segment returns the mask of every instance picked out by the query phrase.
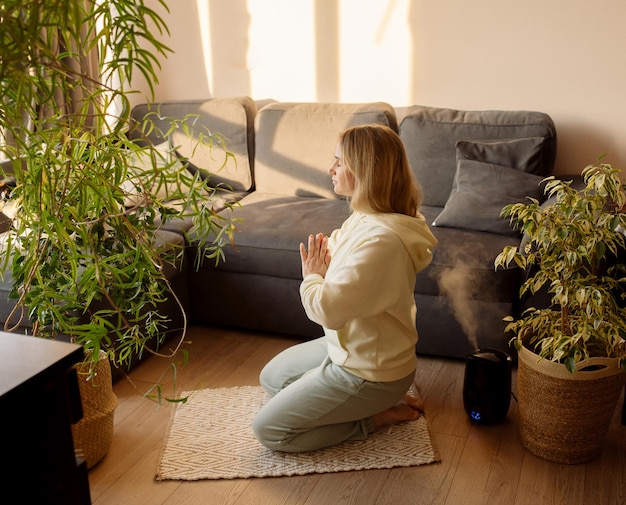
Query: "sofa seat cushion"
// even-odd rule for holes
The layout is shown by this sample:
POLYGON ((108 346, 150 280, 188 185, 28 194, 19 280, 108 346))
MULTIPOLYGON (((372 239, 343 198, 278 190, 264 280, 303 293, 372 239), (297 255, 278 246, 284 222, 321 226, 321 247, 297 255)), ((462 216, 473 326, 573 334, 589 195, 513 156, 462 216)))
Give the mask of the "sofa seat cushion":
POLYGON ((305 196, 337 199, 327 170, 332 164, 340 132, 351 126, 369 123, 383 124, 397 131, 397 123, 394 110, 389 104, 380 102, 363 104, 313 103, 271 103, 258 111, 255 121, 255 179, 257 191, 279 194, 286 196, 305 196))
MULTIPOLYGON (((494 260, 506 245, 519 245, 519 237, 469 230, 441 227, 432 227, 431 230, 438 241, 431 264, 417 276, 415 292, 426 295, 439 296, 445 295, 449 298, 511 303, 516 299, 519 272, 516 268, 494 270, 494 260)), ((422 207, 421 211, 429 223, 443 210, 439 207, 422 207)))
MULTIPOLYGON (((327 234, 339 228, 350 212, 347 201, 304 197, 288 197, 272 194, 255 192, 244 198, 240 206, 231 211, 234 218, 242 220, 237 223, 238 231, 234 238, 235 245, 225 247, 225 259, 217 264, 206 260, 201 268, 224 272, 243 273, 301 280, 299 244, 306 241, 308 234, 321 232, 327 234)), ((466 292, 470 298, 486 301, 511 302, 515 299, 518 273, 516 269, 496 270, 493 265, 494 259, 504 246, 519 244, 519 238, 476 231, 441 227, 431 228, 439 242, 435 249, 431 264, 417 276, 415 293, 435 296, 442 295, 445 290, 445 282, 456 281, 466 292)), ((442 211, 441 207, 423 207, 421 211, 429 223, 442 211)))
MULTIPOLYGON (((424 205, 443 207, 451 192, 456 171, 457 151, 457 143, 462 140, 481 141, 524 139, 535 139, 539 144, 540 154, 534 156, 535 163, 532 173, 544 176, 550 175, 556 154, 556 131, 553 121, 547 114, 531 111, 461 111, 450 109, 420 106, 408 107, 399 127, 399 133, 405 145, 412 168, 424 190, 424 205)), ((529 157, 533 159, 534 146, 529 151, 529 157)), ((510 163, 496 163, 511 167, 510 163)), ((489 160, 479 160, 494 163, 489 160)))
POLYGON ((305 242, 309 233, 319 233, 330 234, 334 229, 338 228, 349 215, 349 206, 346 200, 277 195, 271 193, 253 192, 240 201, 240 205, 228 211, 236 219, 241 220, 236 223, 238 230, 234 237, 234 246, 227 246, 224 251, 226 258, 217 265, 210 261, 205 261, 202 268, 296 279, 301 279, 301 268, 299 252, 299 242, 305 242))

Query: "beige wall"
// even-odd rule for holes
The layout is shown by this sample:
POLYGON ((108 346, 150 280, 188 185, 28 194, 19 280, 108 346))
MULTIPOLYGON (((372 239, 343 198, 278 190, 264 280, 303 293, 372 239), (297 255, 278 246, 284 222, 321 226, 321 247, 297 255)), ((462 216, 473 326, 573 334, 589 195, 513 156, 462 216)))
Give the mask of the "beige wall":
POLYGON ((381 100, 396 106, 419 104, 464 109, 530 109, 548 112, 556 122, 559 140, 556 173, 575 173, 604 153, 608 162, 626 169, 626 145, 623 125, 626 118, 626 4, 625 0, 469 0, 169 0, 171 12, 165 16, 172 36, 165 40, 175 52, 164 64, 155 98, 159 100, 243 95, 281 100, 355 102, 381 100))

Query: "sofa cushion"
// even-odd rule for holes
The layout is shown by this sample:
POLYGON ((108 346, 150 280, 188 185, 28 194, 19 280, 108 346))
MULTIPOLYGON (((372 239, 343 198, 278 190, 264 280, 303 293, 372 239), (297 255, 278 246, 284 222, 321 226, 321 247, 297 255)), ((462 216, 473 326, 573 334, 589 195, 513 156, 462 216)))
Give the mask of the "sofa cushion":
POLYGON ((556 131, 552 120, 548 114, 530 111, 466 111, 420 106, 408 107, 399 128, 400 136, 405 144, 412 168, 424 191, 424 205, 443 207, 451 192, 456 172, 457 146, 458 140, 487 140, 529 138, 536 137, 544 139, 541 150, 542 163, 540 165, 546 172, 536 174, 545 176, 550 175, 556 154, 556 131))
POLYGON ((546 139, 540 137, 483 141, 477 140, 459 140, 456 145, 457 162, 461 159, 480 161, 497 165, 511 167, 528 173, 540 175, 550 173, 550 167, 544 167, 543 147, 546 139))
POLYGON ((538 199, 542 193, 541 184, 543 177, 520 171, 515 169, 468 159, 459 159, 452 191, 443 210, 433 222, 433 226, 443 226, 502 234, 520 236, 520 231, 512 228, 508 219, 500 216, 502 208, 506 205, 525 201, 529 197, 538 199))
POLYGON ((296 279, 301 279, 301 269, 299 253, 299 244, 306 241, 308 234, 320 232, 329 235, 334 229, 339 228, 350 212, 349 205, 345 200, 276 195, 268 193, 254 192, 240 201, 240 205, 225 211, 234 219, 238 220, 237 225, 238 230, 234 237, 234 245, 225 247, 225 260, 216 265, 212 262, 208 262, 202 267, 208 269, 296 279))
POLYGON ((170 182, 163 183, 165 177, 170 178, 184 168, 181 162, 172 151, 168 142, 166 141, 156 145, 153 149, 141 148, 129 154, 129 170, 128 179, 122 183, 121 187, 125 194, 125 207, 133 207, 145 203, 144 190, 163 201, 170 200, 170 196, 178 190, 178 184, 170 182))
POLYGON ((147 114, 154 123, 154 129, 146 132, 135 130, 130 132, 130 136, 140 143, 149 141, 157 145, 164 140, 164 135, 170 131, 169 140, 177 153, 188 160, 190 171, 200 170, 211 177, 211 185, 225 185, 235 191, 249 191, 253 185, 254 136, 254 116, 256 112, 255 102, 250 97, 235 97, 233 98, 218 98, 206 100, 174 101, 151 105, 143 104, 136 106, 131 113, 140 123, 147 114), (224 144, 220 143, 217 137, 210 138, 210 134, 217 134, 224 139, 224 144), (233 158, 227 158, 226 152, 232 153, 233 158), (171 132, 172 120, 177 122, 171 132), (186 126, 182 126, 181 121, 186 118, 186 126), (205 139, 206 144, 198 141, 205 139))
POLYGON ((385 124, 397 131, 397 124, 394 109, 386 103, 351 104, 299 103, 271 103, 258 111, 255 121, 256 154, 255 159, 255 176, 256 190, 287 196, 304 196, 336 199, 328 172, 333 160, 340 132, 349 127, 360 124, 371 123, 385 124))

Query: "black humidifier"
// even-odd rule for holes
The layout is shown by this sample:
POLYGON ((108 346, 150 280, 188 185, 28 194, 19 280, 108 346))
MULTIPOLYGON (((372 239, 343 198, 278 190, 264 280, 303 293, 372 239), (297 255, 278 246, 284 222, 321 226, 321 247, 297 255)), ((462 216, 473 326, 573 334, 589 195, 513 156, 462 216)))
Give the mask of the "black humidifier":
POLYGON ((484 424, 493 424, 502 421, 506 416, 510 407, 512 361, 509 355, 501 350, 493 349, 479 349, 467 356, 463 391, 464 409, 473 422, 484 424))

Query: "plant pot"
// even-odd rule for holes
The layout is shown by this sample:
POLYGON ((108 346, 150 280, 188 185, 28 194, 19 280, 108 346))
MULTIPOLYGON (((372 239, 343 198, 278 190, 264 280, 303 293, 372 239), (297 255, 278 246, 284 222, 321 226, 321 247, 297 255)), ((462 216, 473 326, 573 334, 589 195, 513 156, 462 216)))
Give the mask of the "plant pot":
POLYGON ((102 352, 100 359, 96 365, 94 374, 88 381, 89 373, 89 363, 82 363, 75 365, 78 373, 78 380, 83 412, 83 416, 81 420, 72 426, 74 445, 77 454, 85 459, 88 468, 95 466, 108 452, 112 443, 114 426, 114 412, 117 405, 117 398, 113 391, 112 384, 111 366, 106 354, 102 352))
POLYGON ((531 452, 542 459, 559 463, 575 464, 587 462, 599 454, 626 379, 626 373, 618 367, 618 360, 611 358, 593 358, 579 363, 574 373, 569 372, 564 365, 543 359, 523 346, 519 352, 517 383, 520 423, 520 434, 523 445, 531 452))

